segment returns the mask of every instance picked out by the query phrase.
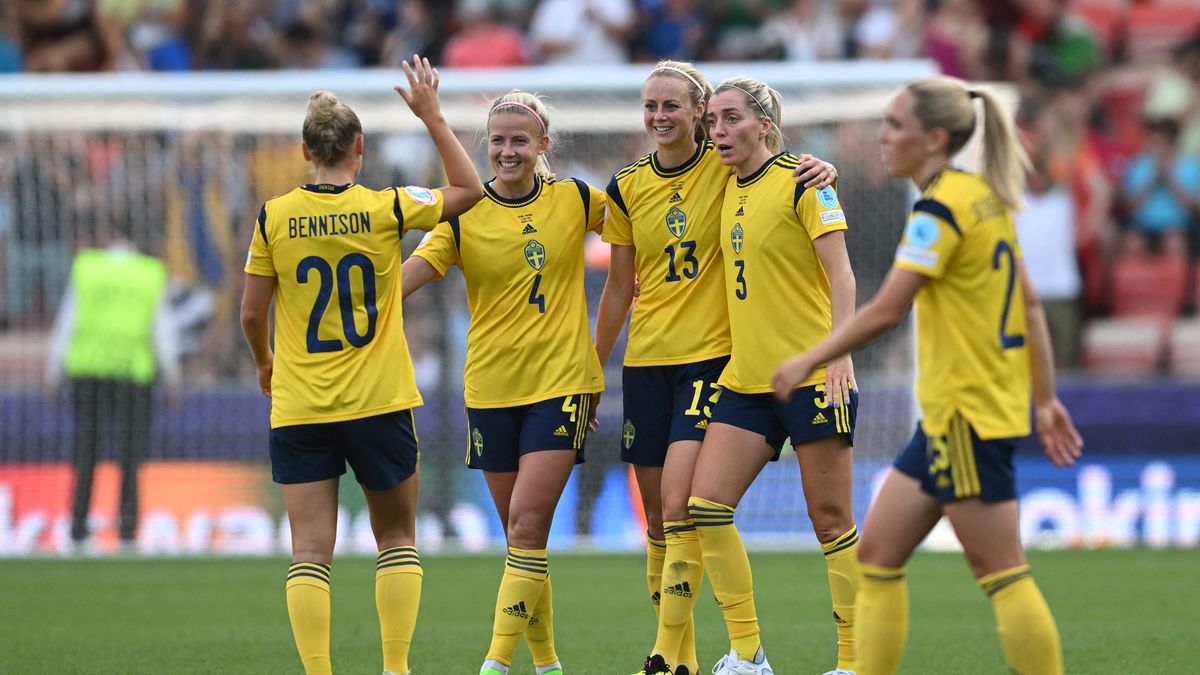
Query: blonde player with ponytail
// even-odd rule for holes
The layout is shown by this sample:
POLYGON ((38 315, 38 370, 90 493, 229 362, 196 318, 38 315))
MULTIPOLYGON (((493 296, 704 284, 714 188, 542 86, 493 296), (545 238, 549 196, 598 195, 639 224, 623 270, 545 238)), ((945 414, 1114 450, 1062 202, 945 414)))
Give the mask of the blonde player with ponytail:
POLYGON ((562 675, 553 640, 553 608, 546 547, 553 514, 574 465, 583 461, 583 447, 592 417, 593 399, 603 388, 603 378, 590 333, 584 283, 583 241, 587 232, 602 229, 606 210, 604 193, 577 179, 556 180, 544 157, 551 144, 549 114, 538 96, 515 90, 492 101, 487 122, 486 148, 495 177, 484 185, 486 198, 464 215, 440 224, 404 264, 404 296, 456 265, 463 271, 471 316, 464 378, 469 434, 466 445, 466 465, 483 471, 507 538, 508 553, 497 598, 492 638, 480 674, 506 675, 523 635, 530 646, 537 675, 562 675))
POLYGON ((786 360, 775 373, 775 393, 783 400, 816 366, 864 345, 894 326, 916 305, 918 358, 917 393, 923 416, 910 444, 898 454, 867 517, 859 552, 864 577, 857 601, 860 675, 889 675, 898 671, 905 649, 909 622, 905 566, 912 553, 942 516, 949 518, 978 583, 991 600, 1003 653, 1011 671, 1023 675, 1060 675, 1064 671, 1057 625, 1032 575, 1020 545, 1013 457, 1016 441, 1030 432, 1031 393, 1039 437, 1050 462, 1067 467, 1081 456, 1082 440, 1055 392, 1053 357, 1043 310, 1024 267, 1012 217, 1020 202, 1025 160, 1009 119, 991 92, 951 78, 936 77, 908 84, 888 105, 877 137, 890 174, 910 178, 923 192, 913 208, 892 269, 876 296, 829 338, 802 355, 786 360), (953 169, 949 162, 975 132, 982 113, 983 170, 978 175, 953 169))
MULTIPOLYGON (((640 674, 693 675, 699 671, 692 614, 694 599, 700 592, 703 570, 697 531, 687 510, 695 462, 711 416, 718 380, 730 352, 729 322, 726 312, 720 246, 720 209, 730 168, 721 163, 704 127, 704 115, 713 87, 691 63, 661 60, 646 79, 642 92, 644 127, 656 150, 617 171, 608 186, 609 218, 602 238, 612 246, 609 273, 597 317, 596 344, 602 364, 607 361, 630 309, 635 278, 641 289, 630 323, 623 373, 622 460, 633 465, 647 521, 647 585, 659 619, 655 643, 640 674)), ((837 176, 834 167, 815 158, 804 157, 795 178, 824 187, 837 176)))

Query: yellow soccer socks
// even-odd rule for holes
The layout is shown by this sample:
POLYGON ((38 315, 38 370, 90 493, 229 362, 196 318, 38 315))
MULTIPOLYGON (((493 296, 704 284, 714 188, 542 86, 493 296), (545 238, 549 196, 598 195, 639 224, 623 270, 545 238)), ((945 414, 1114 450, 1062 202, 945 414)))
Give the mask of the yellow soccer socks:
POLYGON ((1009 667, 1018 675, 1060 675, 1064 672, 1060 639, 1056 623, 1042 594, 1033 579, 1028 564, 990 574, 979 579, 978 583, 991 599, 1002 649, 1009 667))
POLYGON ((330 565, 308 562, 294 562, 289 568, 285 586, 288 612, 297 649, 307 675, 331 675, 330 642, 330 565))
POLYGON ((546 549, 530 550, 509 547, 505 567, 497 597, 492 640, 486 659, 510 666, 518 644, 527 629, 530 617, 538 605, 548 574, 546 549))
POLYGON ((761 645, 759 626, 755 609, 751 569, 744 545, 733 522, 734 508, 693 496, 689 499, 688 509, 697 529, 702 549, 703 569, 707 571, 726 622, 731 643, 739 659, 753 661, 761 645))
POLYGON ((856 600, 855 639, 859 672, 874 675, 888 675, 897 672, 905 650, 909 628, 909 605, 907 585, 904 568, 893 568, 861 563, 861 581, 856 600))
POLYGON ((838 640, 838 668, 853 671, 856 667, 854 639, 855 601, 861 577, 857 554, 859 537, 857 527, 853 525, 850 530, 831 542, 821 545, 826 561, 833 608, 833 617, 836 624, 838 640))
POLYGON ((535 667, 543 667, 556 663, 558 659, 554 645, 553 622, 553 598, 551 580, 547 574, 541 594, 536 607, 529 619, 525 634, 525 638, 530 650, 535 667))
POLYGON ((399 674, 409 673, 408 658, 419 609, 423 577, 423 572, 415 545, 388 549, 379 553, 377 563, 375 595, 382 640, 384 669, 399 674))
POLYGON ((695 524, 691 519, 676 521, 668 521, 663 524, 666 544, 659 607, 659 619, 658 634, 652 653, 663 656, 667 663, 673 666, 686 665, 690 672, 697 673, 699 668, 694 635, 693 610, 701 587, 703 572, 701 547, 695 524))

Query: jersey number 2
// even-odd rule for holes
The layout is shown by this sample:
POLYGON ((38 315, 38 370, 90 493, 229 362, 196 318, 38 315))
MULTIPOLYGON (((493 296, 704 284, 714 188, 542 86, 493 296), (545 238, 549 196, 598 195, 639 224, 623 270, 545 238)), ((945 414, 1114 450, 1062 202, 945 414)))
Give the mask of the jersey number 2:
MULTIPOLYGON (((375 272, 371 260, 361 253, 349 253, 338 262, 336 273, 336 283, 344 336, 352 346, 361 348, 371 342, 375 334, 378 310, 376 304, 375 272), (350 271, 351 267, 359 267, 363 281, 363 301, 367 317, 366 333, 359 334, 355 322, 355 308, 350 285, 350 271)), ((301 260, 297 268, 297 282, 303 284, 308 283, 309 272, 315 270, 319 276, 319 286, 316 299, 309 318, 306 340, 308 353, 317 353, 339 351, 344 348, 340 339, 319 339, 318 332, 322 318, 328 306, 335 284, 335 272, 325 259, 315 256, 310 256, 301 260)))
POLYGON ((1008 261, 1008 274, 1005 301, 999 327, 999 337, 1001 348, 1005 350, 1025 346, 1025 337, 1020 334, 1006 334, 1006 329, 1016 283, 1017 267, 1015 254, 1011 246, 1007 241, 1001 240, 997 244, 993 254, 992 266, 994 270, 1000 270, 1002 262, 1002 258, 1007 257, 1008 261))

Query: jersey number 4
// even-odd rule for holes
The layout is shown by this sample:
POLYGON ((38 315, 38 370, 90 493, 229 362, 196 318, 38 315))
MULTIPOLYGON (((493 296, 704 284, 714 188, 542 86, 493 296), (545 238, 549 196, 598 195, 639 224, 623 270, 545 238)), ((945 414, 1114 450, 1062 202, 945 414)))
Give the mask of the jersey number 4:
MULTIPOLYGON (((345 339, 353 346, 361 348, 371 342, 375 335, 377 318, 375 270, 370 259, 362 253, 349 253, 338 262, 336 270, 336 285, 345 339), (350 270, 354 267, 359 267, 363 283, 363 301, 367 318, 367 325, 365 333, 360 334, 355 323, 355 308, 351 288, 350 270)), ((319 278, 319 286, 316 299, 309 318, 306 340, 308 353, 317 353, 339 351, 344 348, 340 339, 321 339, 317 333, 335 287, 335 273, 329 262, 317 256, 309 256, 300 261, 296 271, 298 283, 307 284, 311 271, 317 271, 319 278)))

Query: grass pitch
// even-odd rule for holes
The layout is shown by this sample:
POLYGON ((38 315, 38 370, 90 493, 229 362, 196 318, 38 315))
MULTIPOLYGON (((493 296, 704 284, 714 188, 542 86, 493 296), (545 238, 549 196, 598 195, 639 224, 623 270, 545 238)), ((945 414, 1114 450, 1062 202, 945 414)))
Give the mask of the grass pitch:
MULTIPOLYGON (((301 673, 291 637, 283 594, 286 559, 0 560, 0 669, 5 673, 301 673)), ((1058 619, 1069 673, 1194 673, 1200 663, 1200 613, 1200 554, 1193 551, 1068 551, 1030 555, 1035 575, 1058 619)), ((555 585, 555 621, 557 649, 569 675, 627 675, 637 670, 654 640, 654 619, 646 597, 643 559, 633 555, 575 555, 550 552, 555 585)), ((1006 674, 994 632, 990 604, 976 586, 959 554, 920 554, 909 565, 912 626, 903 673, 1006 674)), ((426 557, 422 608, 411 662, 417 675, 475 675, 486 650, 503 555, 426 557)), ((820 673, 833 667, 835 650, 824 564, 818 552, 752 554, 758 609, 769 659, 779 675, 820 673)), ((334 561, 332 658, 336 673, 373 674, 382 671, 373 596, 374 560, 345 557, 334 561)), ((728 648, 723 623, 706 584, 698 604, 697 629, 703 673, 728 648)), ((522 647, 514 664, 513 675, 533 673, 527 650, 522 647)))

